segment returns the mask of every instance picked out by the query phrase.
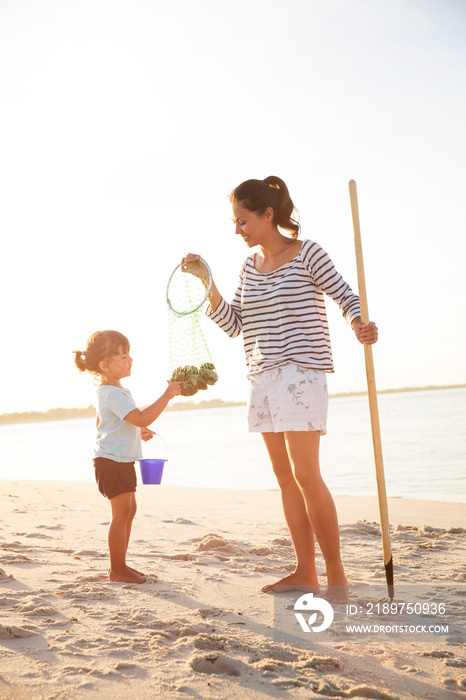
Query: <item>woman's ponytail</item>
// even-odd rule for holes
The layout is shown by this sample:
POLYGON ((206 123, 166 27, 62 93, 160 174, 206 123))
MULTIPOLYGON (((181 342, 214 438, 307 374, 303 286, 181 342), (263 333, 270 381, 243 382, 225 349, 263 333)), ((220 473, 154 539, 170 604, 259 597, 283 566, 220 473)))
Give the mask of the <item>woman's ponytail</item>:
POLYGON ((299 214, 294 205, 285 182, 276 176, 269 176, 263 180, 250 179, 240 184, 230 195, 230 203, 237 202, 250 211, 262 215, 268 207, 272 207, 274 214, 273 221, 277 226, 290 232, 293 239, 297 238, 300 231, 299 214), (296 218, 292 218, 294 213, 296 218))
POLYGON ((271 190, 275 190, 276 194, 277 207, 273 209, 275 215, 274 220, 277 226, 291 232, 293 238, 297 238, 300 231, 299 214, 294 205, 285 182, 276 176, 269 176, 263 180, 271 190), (295 211, 297 219, 291 217, 295 211))

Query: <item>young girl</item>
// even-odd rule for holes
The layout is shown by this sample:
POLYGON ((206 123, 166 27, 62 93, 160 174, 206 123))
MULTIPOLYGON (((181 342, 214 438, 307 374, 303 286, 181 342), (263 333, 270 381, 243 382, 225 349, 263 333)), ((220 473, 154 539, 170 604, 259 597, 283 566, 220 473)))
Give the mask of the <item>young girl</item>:
POLYGON ((181 382, 170 382, 164 393, 154 403, 143 410, 138 409, 129 390, 121 386, 121 380, 131 374, 132 361, 129 341, 124 335, 116 331, 107 330, 94 333, 89 339, 84 352, 74 351, 74 361, 80 372, 87 371, 101 379, 97 389, 97 436, 94 463, 96 479, 100 492, 110 500, 112 517, 108 533, 110 564, 108 575, 109 580, 142 584, 145 580, 144 574, 126 565, 126 556, 131 530, 132 522, 136 512, 136 475, 134 462, 142 457, 141 438, 146 441, 156 434, 146 427, 154 422, 166 407, 171 398, 180 394, 181 382))
MULTIPOLYGON (((242 266, 239 286, 231 303, 227 303, 212 283, 208 315, 232 338, 242 332, 250 386, 248 406, 249 431, 261 433, 280 487, 285 517, 295 550, 297 561, 295 571, 261 589, 266 593, 285 587, 318 586, 315 558, 314 536, 318 541, 325 560, 328 586, 326 596, 330 601, 344 603, 348 597, 347 581, 341 560, 337 515, 333 499, 321 475, 319 460, 320 437, 326 433, 327 398, 326 372, 334 372, 323 292, 329 295, 339 306, 359 342, 372 345, 378 338, 378 329, 372 321, 366 325, 361 322, 359 300, 335 268, 327 253, 315 241, 298 239, 300 227, 286 184, 274 175, 262 180, 252 179, 241 183, 230 196, 236 234, 241 236, 248 249, 257 249, 249 255, 242 266)), ((205 276, 205 267, 198 255, 189 254, 182 261, 185 270, 201 278, 205 276)))

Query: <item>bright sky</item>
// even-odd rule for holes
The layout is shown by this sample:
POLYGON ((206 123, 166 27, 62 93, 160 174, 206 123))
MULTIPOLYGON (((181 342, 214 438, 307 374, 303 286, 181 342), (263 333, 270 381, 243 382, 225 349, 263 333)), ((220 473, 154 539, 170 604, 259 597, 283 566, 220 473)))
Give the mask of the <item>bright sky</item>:
MULTIPOLYGON (((87 337, 96 329, 115 328, 130 337, 134 359, 133 376, 127 382, 140 406, 154 400, 163 390, 167 372, 167 333, 165 290, 169 274, 186 252, 201 253, 210 264, 218 287, 228 300, 233 296, 246 247, 235 237, 227 195, 242 180, 276 174, 284 179, 301 214, 302 236, 320 242, 354 290, 357 286, 348 180, 357 180, 370 313, 381 331, 374 355, 378 388, 465 382, 466 312, 465 306, 466 6, 463 0, 243 0, 232 3, 212 0, 0 0, 0 226, 3 256, 0 282, 3 316, 1 413, 87 405, 95 400, 91 377, 80 376, 72 363, 71 350, 84 348, 87 337)), ((241 339, 231 340, 206 318, 203 326, 221 380, 198 398, 245 399, 247 386, 241 339)), ((333 301, 327 300, 336 371, 329 379, 330 392, 365 389, 364 354, 333 301)))

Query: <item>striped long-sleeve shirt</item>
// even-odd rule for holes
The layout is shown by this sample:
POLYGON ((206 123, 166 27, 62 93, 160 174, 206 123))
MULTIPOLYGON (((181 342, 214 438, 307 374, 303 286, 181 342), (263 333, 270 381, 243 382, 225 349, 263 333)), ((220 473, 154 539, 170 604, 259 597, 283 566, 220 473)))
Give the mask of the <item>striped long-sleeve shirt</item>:
POLYGON ((248 256, 241 269, 239 286, 230 305, 223 298, 214 312, 209 308, 207 313, 230 337, 236 337, 242 330, 248 373, 255 373, 290 362, 328 372, 334 371, 324 296, 324 292, 339 305, 345 318, 349 324, 360 315, 359 299, 337 271, 327 253, 317 243, 305 239, 297 256, 273 272, 260 274, 254 267, 254 255, 248 256))

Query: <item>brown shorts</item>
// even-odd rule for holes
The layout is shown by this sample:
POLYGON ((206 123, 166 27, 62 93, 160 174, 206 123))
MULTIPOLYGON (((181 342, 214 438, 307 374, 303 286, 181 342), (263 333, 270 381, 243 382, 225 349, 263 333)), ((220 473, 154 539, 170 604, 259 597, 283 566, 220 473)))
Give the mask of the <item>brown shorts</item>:
POLYGON ((111 499, 123 493, 134 492, 136 491, 137 480, 134 462, 124 463, 117 462, 107 458, 97 457, 93 459, 95 471, 95 477, 100 492, 109 499, 111 499))

